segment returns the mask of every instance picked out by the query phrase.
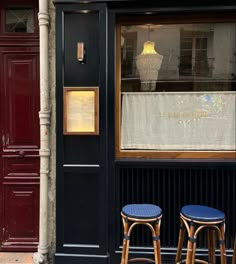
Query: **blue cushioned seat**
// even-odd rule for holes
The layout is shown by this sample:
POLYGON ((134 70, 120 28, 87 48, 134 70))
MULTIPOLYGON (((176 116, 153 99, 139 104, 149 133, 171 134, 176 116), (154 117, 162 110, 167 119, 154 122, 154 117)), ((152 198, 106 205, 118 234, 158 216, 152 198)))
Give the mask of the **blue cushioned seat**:
POLYGON ((205 222, 210 222, 221 221, 225 219, 225 213, 217 209, 206 206, 200 205, 185 205, 187 206, 183 206, 181 210, 182 215, 193 220, 205 222))
POLYGON ((122 208, 122 213, 128 217, 140 219, 144 219, 157 218, 162 215, 162 211, 160 207, 152 204, 128 204, 122 208))

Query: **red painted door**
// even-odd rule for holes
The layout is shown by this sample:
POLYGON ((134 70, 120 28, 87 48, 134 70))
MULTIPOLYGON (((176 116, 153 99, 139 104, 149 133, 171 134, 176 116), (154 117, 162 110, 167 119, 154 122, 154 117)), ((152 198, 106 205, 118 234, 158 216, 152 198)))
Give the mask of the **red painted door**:
POLYGON ((1 18, 0 53, 0 163, 0 251, 28 251, 35 250, 38 242, 39 216, 39 119, 38 115, 39 109, 39 57, 37 33, 31 22, 31 32, 26 32, 27 29, 24 23, 19 22, 21 17, 24 17, 24 12, 30 13, 31 18, 36 13, 27 7, 17 8, 5 5, 1 7, 1 18))

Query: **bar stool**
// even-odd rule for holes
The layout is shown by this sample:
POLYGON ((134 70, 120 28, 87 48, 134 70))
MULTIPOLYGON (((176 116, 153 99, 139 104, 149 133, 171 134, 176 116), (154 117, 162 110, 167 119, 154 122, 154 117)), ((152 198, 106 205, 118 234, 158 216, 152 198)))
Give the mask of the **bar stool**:
POLYGON ((121 215, 124 229, 123 244, 121 264, 126 264, 130 261, 144 261, 153 262, 156 264, 161 264, 160 243, 160 229, 162 214, 161 208, 155 205, 151 204, 128 204, 122 208, 121 215), (149 227, 151 231, 152 235, 153 244, 154 252, 154 260, 150 258, 136 258, 128 259, 129 252, 130 238, 131 232, 134 226, 138 225, 140 224, 145 225, 149 227))
POLYGON ((180 217, 180 225, 178 246, 177 248, 176 263, 181 263, 183 260, 187 264, 194 264, 194 262, 207 263, 215 263, 215 232, 217 235, 219 243, 221 260, 221 264, 226 264, 225 241, 224 243, 225 235, 225 215, 223 212, 211 207, 199 205, 186 205, 181 208, 180 217), (195 259, 197 239, 198 234, 204 228, 208 228, 208 262, 200 259, 195 259), (187 230, 188 237, 187 250, 187 254, 186 259, 182 260, 181 259, 182 250, 185 232, 187 230))

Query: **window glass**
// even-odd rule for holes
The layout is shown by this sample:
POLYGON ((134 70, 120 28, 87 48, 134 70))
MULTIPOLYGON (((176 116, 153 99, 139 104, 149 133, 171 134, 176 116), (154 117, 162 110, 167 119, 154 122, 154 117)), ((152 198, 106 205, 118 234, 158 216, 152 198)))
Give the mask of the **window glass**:
POLYGON ((6 29, 5 27, 6 32, 20 32, 33 33, 34 31, 34 16, 33 9, 31 8, 7 8, 6 11, 6 29))
POLYGON ((235 133, 235 117, 236 65, 236 23, 207 23, 185 24, 149 24, 140 25, 124 24, 120 26, 120 31, 119 35, 120 43, 118 54, 120 61, 119 100, 120 109, 117 118, 119 119, 118 138, 119 150, 138 151, 231 151, 236 150, 235 133))

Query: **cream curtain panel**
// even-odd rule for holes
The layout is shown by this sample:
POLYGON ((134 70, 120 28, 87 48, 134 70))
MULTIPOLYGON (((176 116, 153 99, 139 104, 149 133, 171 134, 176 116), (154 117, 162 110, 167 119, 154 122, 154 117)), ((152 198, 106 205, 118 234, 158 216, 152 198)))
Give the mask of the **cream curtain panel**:
POLYGON ((236 117, 236 92, 223 92, 170 92, 166 93, 146 92, 132 92, 122 93, 121 141, 121 149, 163 150, 236 150, 236 137, 235 133, 236 129, 235 121, 236 117))

